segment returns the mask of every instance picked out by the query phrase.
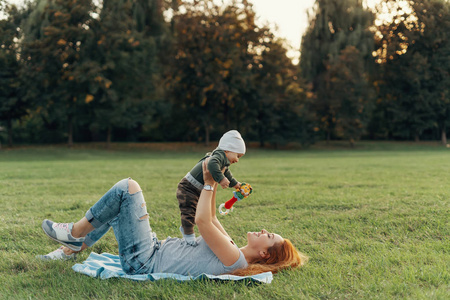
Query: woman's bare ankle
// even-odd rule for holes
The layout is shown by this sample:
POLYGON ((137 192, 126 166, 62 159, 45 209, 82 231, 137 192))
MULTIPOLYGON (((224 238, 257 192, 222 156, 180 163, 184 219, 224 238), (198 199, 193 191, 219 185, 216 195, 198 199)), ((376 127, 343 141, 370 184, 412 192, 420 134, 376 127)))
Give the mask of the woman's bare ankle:
POLYGON ((71 232, 72 237, 77 238, 78 238, 82 237, 81 233, 78 229, 78 225, 77 227, 75 223, 74 225, 71 232))
POLYGON ((65 255, 72 255, 73 253, 77 253, 76 252, 64 246, 63 249, 62 249, 65 255))
POLYGON ((80 221, 77 222, 73 224, 71 235, 75 238, 85 237, 88 233, 92 231, 94 228, 88 221, 84 216, 80 221))

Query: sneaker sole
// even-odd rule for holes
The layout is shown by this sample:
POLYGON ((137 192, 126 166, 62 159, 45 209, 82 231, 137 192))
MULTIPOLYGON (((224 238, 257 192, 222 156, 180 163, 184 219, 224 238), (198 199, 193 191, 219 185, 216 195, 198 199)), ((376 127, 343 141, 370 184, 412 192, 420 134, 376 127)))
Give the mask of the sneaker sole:
POLYGON ((76 256, 72 256, 61 258, 56 258, 58 259, 48 257, 45 255, 37 255, 36 258, 43 261, 63 261, 72 260, 76 260, 76 256))
POLYGON ((42 222, 41 226, 44 232, 48 237, 57 242, 65 246, 74 251, 81 251, 82 242, 77 242, 75 243, 80 243, 81 245, 78 246, 73 244, 69 242, 62 241, 53 237, 54 236, 49 235, 45 229, 43 224, 42 222))

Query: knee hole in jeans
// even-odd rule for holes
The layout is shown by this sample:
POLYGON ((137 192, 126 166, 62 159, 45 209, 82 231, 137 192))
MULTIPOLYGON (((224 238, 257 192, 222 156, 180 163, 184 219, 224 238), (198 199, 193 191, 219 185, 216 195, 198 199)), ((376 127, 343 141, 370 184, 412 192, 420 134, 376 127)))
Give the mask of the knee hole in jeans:
POLYGON ((144 220, 149 218, 149 214, 147 212, 147 214, 139 218, 140 220, 144 220))
POLYGON ((141 191, 141 189, 138 183, 132 179, 129 179, 128 182, 128 190, 129 194, 134 194, 140 191, 141 191))

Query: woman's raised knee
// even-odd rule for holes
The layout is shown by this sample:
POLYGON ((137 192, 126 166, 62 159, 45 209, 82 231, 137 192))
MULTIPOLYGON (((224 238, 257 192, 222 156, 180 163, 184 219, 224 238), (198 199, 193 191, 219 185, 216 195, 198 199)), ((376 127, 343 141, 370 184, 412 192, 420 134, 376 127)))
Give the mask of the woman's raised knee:
POLYGON ((128 182, 128 190, 129 194, 133 194, 138 192, 142 190, 141 189, 139 185, 135 180, 131 179, 129 179, 128 182))

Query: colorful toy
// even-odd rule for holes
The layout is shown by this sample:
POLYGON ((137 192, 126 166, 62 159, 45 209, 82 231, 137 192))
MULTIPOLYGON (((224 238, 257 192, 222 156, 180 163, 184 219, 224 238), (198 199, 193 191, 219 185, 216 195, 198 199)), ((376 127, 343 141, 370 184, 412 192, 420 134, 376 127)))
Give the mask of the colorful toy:
POLYGON ((226 215, 230 212, 233 211, 233 206, 236 202, 248 197, 252 192, 252 188, 250 184, 242 183, 240 188, 233 192, 233 197, 229 200, 219 206, 219 213, 222 215, 226 215), (224 212, 223 208, 227 209, 224 212))

